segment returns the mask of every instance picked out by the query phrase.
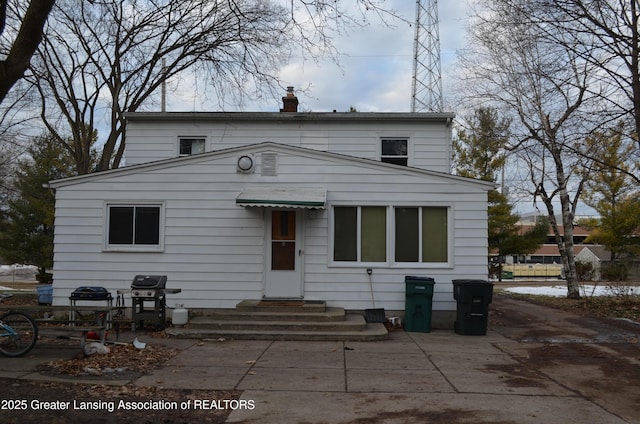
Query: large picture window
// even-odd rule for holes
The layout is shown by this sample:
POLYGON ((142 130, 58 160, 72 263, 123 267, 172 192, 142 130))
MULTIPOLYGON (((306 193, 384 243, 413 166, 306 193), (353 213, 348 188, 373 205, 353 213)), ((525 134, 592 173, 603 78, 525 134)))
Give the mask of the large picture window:
POLYGON ((159 247, 161 243, 161 214, 162 210, 161 205, 107 205, 107 247, 121 246, 159 247))
POLYGON ((420 262, 425 263, 448 262, 447 208, 441 207, 395 207, 395 262, 420 262))
POLYGON ((335 206, 333 210, 333 259, 335 263, 355 262, 360 263, 386 263, 390 266, 397 264, 443 264, 449 262, 449 250, 448 207, 398 207, 376 206, 335 206))
POLYGON ((365 262, 383 262, 387 261, 386 250, 386 207, 375 206, 369 207, 334 207, 334 261, 365 262))

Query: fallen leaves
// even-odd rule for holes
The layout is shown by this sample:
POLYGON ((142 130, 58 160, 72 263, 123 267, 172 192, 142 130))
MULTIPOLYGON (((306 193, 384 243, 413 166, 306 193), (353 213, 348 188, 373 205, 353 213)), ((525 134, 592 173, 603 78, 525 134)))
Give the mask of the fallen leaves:
POLYGON ((572 312, 582 314, 586 313, 602 317, 615 318, 624 318, 636 321, 640 321, 640 295, 622 296, 586 296, 580 299, 571 299, 562 297, 524 295, 515 295, 509 292, 509 296, 526 299, 534 303, 545 305, 572 312))
POLYGON ((127 372, 131 372, 143 374, 158 367, 178 353, 178 350, 158 345, 152 345, 148 344, 144 349, 137 349, 130 345, 118 345, 110 346, 110 351, 108 354, 85 357, 81 355, 71 359, 57 360, 46 363, 44 367, 59 373, 64 374, 77 376, 84 375, 95 375, 115 374, 127 372))

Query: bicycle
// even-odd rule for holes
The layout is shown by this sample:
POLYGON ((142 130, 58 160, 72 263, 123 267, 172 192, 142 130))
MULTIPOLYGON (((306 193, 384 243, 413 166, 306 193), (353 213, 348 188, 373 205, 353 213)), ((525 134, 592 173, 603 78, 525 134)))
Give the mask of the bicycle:
MULTIPOLYGON (((36 324, 32 317, 22 312, 16 311, 10 311, 0 316, 0 355, 8 357, 17 357, 22 356, 29 352, 34 346, 36 342, 38 334, 38 329, 36 324)), ((11 294, 0 294, 0 304, 4 298, 12 296, 11 294)))

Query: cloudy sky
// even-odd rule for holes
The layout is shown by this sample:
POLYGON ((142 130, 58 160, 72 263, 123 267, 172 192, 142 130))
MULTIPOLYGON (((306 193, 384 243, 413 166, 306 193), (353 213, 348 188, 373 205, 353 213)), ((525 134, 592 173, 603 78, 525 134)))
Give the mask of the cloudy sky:
MULTIPOLYGON (((394 27, 387 27, 374 20, 365 28, 355 29, 347 36, 335 38, 335 44, 342 55, 339 66, 328 59, 317 64, 309 60, 303 61, 301 57, 295 57, 281 70, 280 77, 289 85, 307 90, 297 93, 300 102, 299 111, 323 112, 335 110, 348 111, 351 105, 361 112, 410 112, 412 82, 415 9, 415 0, 385 0, 385 7, 396 10, 403 18, 412 23, 397 21, 394 27)), ((453 100, 456 94, 454 90, 456 64, 459 52, 467 46, 466 31, 475 0, 440 0, 438 4, 442 83, 445 110, 462 113, 453 100)), ((217 111, 221 108, 216 102, 198 103, 202 99, 189 90, 180 90, 180 94, 169 92, 167 98, 167 111, 217 111)), ((531 198, 516 195, 522 179, 510 169, 505 176, 517 212, 523 214, 534 211, 531 198)), ((226 111, 250 111, 277 112, 282 107, 281 98, 285 94, 284 90, 277 98, 245 104, 237 107, 225 106, 226 111)), ((581 213, 592 214, 591 210, 581 208, 581 213)))
MULTIPOLYGON (((348 36, 336 37, 335 44, 342 55, 339 66, 327 59, 317 64, 309 60, 303 61, 301 57, 294 57, 279 73, 282 79, 296 88, 305 89, 305 93, 298 93, 300 110, 320 112, 333 110, 346 111, 351 105, 361 112, 378 111, 405 112, 411 109, 411 84, 413 60, 414 26, 402 21, 392 22, 394 28, 386 27, 373 19, 367 27, 353 30, 348 36)), ((456 61, 457 51, 465 47, 465 28, 468 18, 470 0, 440 1, 438 5, 443 93, 446 110, 456 110, 451 105, 451 75, 456 61)), ((198 104, 195 98, 168 92, 167 110, 220 110, 218 105, 198 104)), ((398 14, 411 23, 415 21, 415 0, 386 0, 383 7, 396 10, 398 14)), ((255 111, 279 111, 281 100, 277 98, 273 100, 246 104, 236 110, 255 111)))
MULTIPOLYGON (((320 64, 293 62, 282 71, 283 78, 298 87, 311 86, 310 97, 301 97, 302 106, 305 110, 322 111, 338 110, 343 112, 353 105, 360 111, 409 111, 411 104, 411 84, 415 27, 404 22, 395 22, 396 28, 387 28, 375 23, 361 30, 355 30, 350 36, 337 39, 338 48, 344 55, 341 60, 342 69, 327 61, 320 64)), ((467 15, 467 2, 463 0, 455 1, 440 1, 438 5, 443 88, 450 85, 447 77, 456 59, 456 52, 465 46, 465 33, 464 28, 467 15)), ((415 21, 415 0, 395 0, 390 2, 390 6, 411 22, 415 21)))

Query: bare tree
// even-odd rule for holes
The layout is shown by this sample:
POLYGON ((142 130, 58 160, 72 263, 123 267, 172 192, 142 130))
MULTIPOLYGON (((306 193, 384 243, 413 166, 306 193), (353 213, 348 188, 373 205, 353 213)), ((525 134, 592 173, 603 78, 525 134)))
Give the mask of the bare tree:
MULTIPOLYGON (((267 1, 201 0, 157 0, 150 3, 136 0, 88 2, 80 0, 59 0, 51 16, 50 27, 33 67, 33 82, 42 96, 42 116, 51 134, 72 133, 70 143, 61 135, 56 136, 76 158, 78 173, 90 173, 90 139, 100 120, 106 121, 109 127, 97 171, 120 166, 125 147, 125 112, 135 112, 157 101, 159 87, 168 80, 195 78, 204 88, 197 95, 205 96, 215 93, 217 98, 232 98, 239 104, 245 96, 255 97, 268 93, 274 97, 275 89, 283 85, 277 76, 278 71, 290 56, 294 47, 313 57, 336 54, 330 34, 360 24, 361 20, 338 9, 343 2, 297 0, 289 5, 267 1)), ((392 11, 385 11, 372 0, 352 0, 361 7, 362 16, 371 13, 394 15, 392 11)))
POLYGON ((634 139, 640 149, 640 62, 640 2, 636 0, 533 0, 537 5, 530 16, 531 21, 537 26, 544 21, 545 36, 571 47, 575 54, 592 64, 599 72, 601 83, 612 86, 615 90, 615 95, 608 95, 603 99, 610 103, 602 123, 609 125, 623 117, 630 118, 634 132, 627 135, 634 139))
POLYGON ((580 298, 573 248, 573 221, 584 183, 584 174, 576 172, 577 168, 589 167, 589 163, 584 159, 581 140, 600 123, 591 119, 595 114, 601 94, 594 92, 595 73, 591 63, 583 59, 564 44, 551 42, 541 35, 544 31, 530 24, 528 2, 515 0, 486 0, 483 14, 477 16, 477 24, 470 33, 476 50, 463 58, 462 62, 468 76, 467 86, 474 98, 494 104, 506 113, 513 115, 513 139, 510 148, 526 165, 529 183, 528 193, 536 200, 541 200, 547 211, 565 269, 569 298, 580 298), (556 207, 560 207, 560 223, 556 217, 556 207))
POLYGON ((640 108, 640 2, 634 0, 502 0, 514 7, 526 8, 528 13, 521 16, 521 23, 533 26, 540 32, 540 36, 555 44, 562 44, 582 60, 590 63, 594 70, 592 78, 597 81, 603 101, 608 106, 598 111, 598 118, 601 124, 600 130, 605 131, 621 121, 625 122, 623 135, 636 145, 634 166, 629 167, 603 163, 600 156, 590 157, 586 160, 598 162, 602 166, 611 166, 633 179, 636 183, 640 183, 640 108))
POLYGON ((56 0, 46 0, 30 1, 25 11, 18 2, 10 6, 9 0, 0 0, 0 58, 0 104, 3 101, 9 91, 18 80, 22 78, 29 65, 31 58, 42 39, 42 31, 48 16, 56 0))
POLYGON ((27 152, 29 141, 33 138, 34 128, 38 128, 34 112, 28 105, 34 100, 26 88, 24 80, 19 80, 7 94, 0 108, 0 210, 6 206, 6 200, 14 189, 12 177, 19 158, 27 152))

